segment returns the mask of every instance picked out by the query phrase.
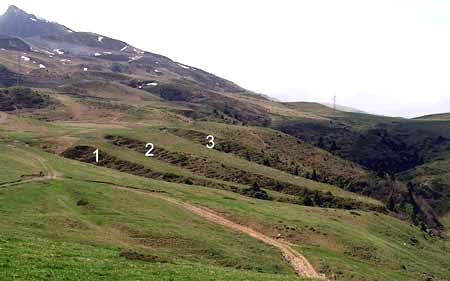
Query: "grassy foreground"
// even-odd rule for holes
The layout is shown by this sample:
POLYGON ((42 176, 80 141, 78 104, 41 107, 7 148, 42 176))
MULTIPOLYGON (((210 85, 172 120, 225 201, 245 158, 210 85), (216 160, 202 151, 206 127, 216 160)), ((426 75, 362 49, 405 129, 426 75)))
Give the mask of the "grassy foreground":
MULTIPOLYGON (((424 236, 416 227, 391 217, 371 212, 316 208, 252 199, 221 190, 156 181, 58 157, 36 149, 18 145, 16 149, 42 159, 46 166, 56 168, 64 179, 46 180, 0 189, 0 205, 1 225, 0 246, 2 253, 0 260, 0 270, 7 280, 41 280, 45 278, 52 280, 293 280, 297 278, 276 250, 246 236, 208 222, 164 201, 122 190, 114 189, 111 185, 89 182, 95 180, 167 192, 167 195, 192 203, 209 207, 235 221, 248 225, 268 235, 274 236, 279 233, 305 255, 320 271, 337 280, 421 280, 425 275, 446 280, 449 276, 448 241, 424 236)), ((11 162, 3 162, 16 167, 27 171, 27 166, 11 162)))

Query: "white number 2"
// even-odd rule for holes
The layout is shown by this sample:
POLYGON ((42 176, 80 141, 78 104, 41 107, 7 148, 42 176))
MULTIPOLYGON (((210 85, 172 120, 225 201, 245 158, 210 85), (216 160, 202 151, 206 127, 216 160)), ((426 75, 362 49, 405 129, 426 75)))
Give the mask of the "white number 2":
POLYGON ((214 136, 210 135, 209 135, 205 138, 209 141, 207 145, 206 146, 207 148, 212 149, 214 148, 215 144, 214 140, 215 140, 214 136))
POLYGON ((150 147, 150 149, 146 152, 145 156, 148 157, 153 157, 154 155, 155 154, 151 153, 154 149, 154 145, 151 143, 147 143, 145 147, 147 148, 150 147))
POLYGON ((97 164, 99 161, 99 150, 97 149, 92 153, 95 155, 95 160, 97 164))

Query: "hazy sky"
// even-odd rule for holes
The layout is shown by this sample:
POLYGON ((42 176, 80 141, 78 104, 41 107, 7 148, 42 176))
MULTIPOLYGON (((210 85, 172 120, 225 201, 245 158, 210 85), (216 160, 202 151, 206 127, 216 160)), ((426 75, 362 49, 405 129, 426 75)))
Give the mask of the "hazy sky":
POLYGON ((266 94, 284 101, 308 101, 331 102, 333 96, 337 94, 338 103, 374 113, 391 115, 412 116, 440 112, 450 112, 450 1, 427 0, 421 1, 372 0, 338 0, 311 0, 307 1, 295 0, 210 0, 76 1, 13 0, 0 3, 0 9, 5 10, 9 4, 13 4, 29 12, 63 24, 77 31, 90 31, 122 40, 145 50, 165 55, 177 61, 203 69, 233 81, 247 89, 266 94))

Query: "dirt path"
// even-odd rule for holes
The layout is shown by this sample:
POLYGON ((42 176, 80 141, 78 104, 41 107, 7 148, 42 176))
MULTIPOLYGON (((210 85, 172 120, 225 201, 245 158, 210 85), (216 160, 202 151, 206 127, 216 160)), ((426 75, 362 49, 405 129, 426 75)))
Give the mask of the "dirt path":
POLYGON ((299 276, 304 277, 321 279, 325 279, 324 275, 317 272, 305 257, 290 246, 288 242, 278 239, 272 238, 249 227, 235 223, 215 213, 211 210, 203 207, 198 207, 178 200, 159 193, 154 193, 143 190, 135 189, 121 186, 113 185, 116 188, 133 192, 145 194, 149 196, 155 197, 166 201, 183 208, 209 221, 246 234, 280 250, 284 258, 291 266, 299 276))
POLYGON ((33 158, 37 160, 41 165, 46 173, 47 174, 43 177, 46 179, 50 179, 52 180, 57 179, 62 177, 62 174, 57 171, 52 167, 46 163, 46 161, 39 156, 33 154, 33 158))
POLYGON ((58 172, 49 165, 48 165, 44 159, 37 155, 36 154, 27 152, 23 150, 21 150, 22 152, 27 153, 41 165, 44 173, 44 175, 36 175, 26 179, 21 179, 16 181, 4 183, 0 183, 0 188, 12 187, 14 186, 21 185, 27 183, 48 180, 54 180, 62 177, 62 174, 58 172))
POLYGON ((2 112, 0 112, 0 124, 3 123, 5 123, 7 121, 8 117, 8 115, 6 113, 2 112))

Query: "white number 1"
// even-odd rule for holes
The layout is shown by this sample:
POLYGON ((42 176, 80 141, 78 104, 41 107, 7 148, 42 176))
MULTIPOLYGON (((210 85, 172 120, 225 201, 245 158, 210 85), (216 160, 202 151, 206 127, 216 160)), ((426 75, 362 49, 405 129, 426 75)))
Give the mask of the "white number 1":
POLYGON ((215 140, 214 136, 210 135, 209 134, 206 138, 209 142, 206 146, 208 147, 206 148, 213 149, 215 145, 214 139, 215 140))
POLYGON ((151 153, 153 151, 154 147, 155 146, 151 143, 147 143, 145 147, 148 148, 150 145, 150 149, 146 152, 145 156, 148 157, 153 157, 154 155, 155 154, 151 153))
POLYGON ((97 149, 92 153, 95 155, 96 159, 95 160, 97 164, 99 161, 99 150, 97 149))

